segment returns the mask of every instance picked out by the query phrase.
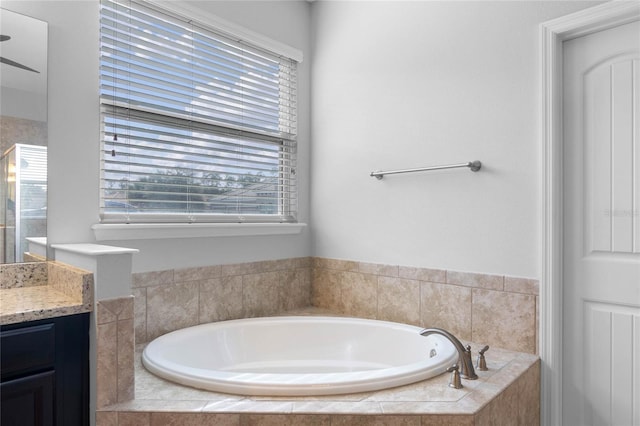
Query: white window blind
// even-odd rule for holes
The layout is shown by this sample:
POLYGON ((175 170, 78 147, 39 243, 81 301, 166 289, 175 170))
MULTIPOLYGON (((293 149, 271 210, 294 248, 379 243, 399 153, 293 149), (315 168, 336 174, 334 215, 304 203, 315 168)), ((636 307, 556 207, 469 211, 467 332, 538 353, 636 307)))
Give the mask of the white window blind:
POLYGON ((147 2, 101 0, 101 41, 100 80, 102 158, 101 163, 101 219, 102 223, 155 222, 295 222, 297 206, 296 173, 296 61, 269 52, 181 17, 174 16, 147 2))

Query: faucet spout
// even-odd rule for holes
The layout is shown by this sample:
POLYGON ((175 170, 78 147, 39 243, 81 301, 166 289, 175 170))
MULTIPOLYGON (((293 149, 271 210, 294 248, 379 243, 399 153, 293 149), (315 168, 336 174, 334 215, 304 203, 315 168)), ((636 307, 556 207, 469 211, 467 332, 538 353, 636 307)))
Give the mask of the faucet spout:
POLYGON ((479 378, 475 372, 471 356, 471 350, 470 346, 464 347, 462 343, 452 334, 444 329, 436 328, 426 328, 419 333, 423 336, 427 336, 433 334, 438 334, 444 336, 454 345, 458 352, 459 356, 460 373, 461 377, 473 380, 479 378))

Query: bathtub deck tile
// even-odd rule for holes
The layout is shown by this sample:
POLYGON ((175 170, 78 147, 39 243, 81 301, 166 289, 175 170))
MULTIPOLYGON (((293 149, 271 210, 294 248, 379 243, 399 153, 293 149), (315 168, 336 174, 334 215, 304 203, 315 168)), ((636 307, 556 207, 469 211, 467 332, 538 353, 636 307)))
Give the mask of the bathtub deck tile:
MULTIPOLYGON (((492 400, 498 400, 502 392, 518 377, 530 370, 540 360, 537 356, 509 351, 492 347, 486 354, 489 371, 483 372, 478 371, 479 380, 462 380, 464 388, 459 390, 448 387, 449 374, 444 374, 428 380, 384 390, 341 395, 291 397, 287 396, 242 396, 202 390, 176 384, 155 376, 145 370, 140 360, 144 345, 139 343, 136 347, 135 369, 136 379, 136 399, 104 408, 100 412, 195 413, 201 413, 206 416, 226 415, 254 416, 270 416, 274 418, 299 416, 323 419, 329 416, 333 425, 333 420, 342 421, 348 418, 370 419, 388 419, 397 417, 412 421, 428 418, 435 421, 434 425, 453 417, 473 420, 492 400)), ((474 358, 482 346, 471 342, 474 358)), ((534 395, 539 379, 531 386, 532 391, 523 393, 534 395)))
POLYGON ((474 412, 472 408, 469 404, 464 404, 448 402, 413 401, 401 401, 399 402, 381 402, 380 404, 382 409, 385 414, 394 414, 419 413, 422 415, 434 414, 441 415, 473 415, 474 412))
POLYGON ((130 412, 202 412, 208 401, 175 400, 151 399, 135 399, 133 400, 112 405, 104 408, 103 411, 130 412))
POLYGON ((206 412, 244 413, 274 413, 285 414, 292 413, 293 409, 293 401, 259 401, 248 399, 242 399, 240 400, 226 400, 212 401, 206 404, 201 411, 206 412))
MULTIPOLYGON (((299 396, 295 397, 295 401, 332 401, 355 402, 366 400, 376 392, 374 391, 370 392, 366 392, 345 394, 333 395, 321 395, 299 396)), ((255 400, 266 400, 277 401, 290 400, 293 398, 289 396, 251 396, 248 398, 255 400)))
POLYGON ((463 380, 463 389, 455 389, 448 386, 449 380, 449 374, 444 374, 431 379, 404 386, 388 389, 384 389, 372 394, 369 400, 383 402, 418 402, 422 401, 441 402, 455 402, 460 400, 478 385, 479 381, 471 381, 463 380))
POLYGON ((318 414, 322 413, 341 414, 382 414, 383 412, 379 403, 374 401, 359 401, 355 402, 345 401, 320 400, 316 401, 293 402, 293 412, 297 413, 318 414))
MULTIPOLYGON (((464 389, 455 389, 448 387, 449 374, 444 374, 431 379, 399 387, 377 391, 340 395, 290 397, 286 396, 253 396, 249 397, 202 390, 176 384, 159 378, 146 371, 139 360, 144 345, 138 345, 136 368, 136 400, 112 406, 107 409, 125 409, 131 411, 198 411, 214 413, 331 414, 367 415, 388 414, 426 415, 431 413, 441 415, 472 415, 480 411, 490 398, 494 398, 521 373, 538 360, 536 356, 516 353, 495 348, 486 354, 490 371, 478 372, 479 380, 463 380, 464 389)), ((482 346, 472 344, 474 353, 482 346)))

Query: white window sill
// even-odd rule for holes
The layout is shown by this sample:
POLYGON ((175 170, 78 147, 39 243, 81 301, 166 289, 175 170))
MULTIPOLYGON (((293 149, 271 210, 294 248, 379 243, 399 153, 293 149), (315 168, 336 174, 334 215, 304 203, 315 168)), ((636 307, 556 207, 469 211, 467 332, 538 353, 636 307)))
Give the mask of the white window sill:
POLYGON ((158 239, 214 237, 255 236, 300 234, 306 223, 148 223, 142 224, 96 224, 92 226, 97 241, 158 239))

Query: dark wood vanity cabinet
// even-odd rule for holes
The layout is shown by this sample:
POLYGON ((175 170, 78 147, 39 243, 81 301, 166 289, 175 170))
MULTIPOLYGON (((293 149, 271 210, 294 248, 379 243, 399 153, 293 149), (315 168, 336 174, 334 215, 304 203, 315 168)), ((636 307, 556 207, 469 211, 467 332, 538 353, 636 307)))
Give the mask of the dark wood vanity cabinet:
POLYGON ((0 329, 0 425, 5 426, 77 426, 89 424, 89 314, 85 313, 17 324, 4 325, 0 329))

